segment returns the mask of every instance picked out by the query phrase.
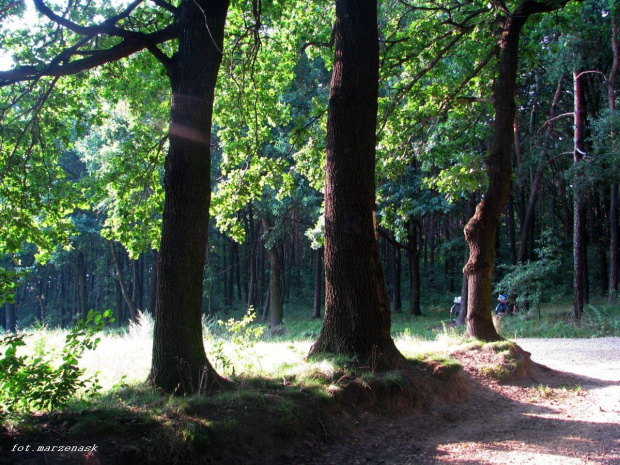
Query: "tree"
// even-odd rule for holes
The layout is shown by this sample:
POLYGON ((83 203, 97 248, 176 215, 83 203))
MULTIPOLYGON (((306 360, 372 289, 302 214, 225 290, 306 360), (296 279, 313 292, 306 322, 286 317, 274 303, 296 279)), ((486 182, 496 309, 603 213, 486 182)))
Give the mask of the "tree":
POLYGON ((166 391, 195 392, 216 387, 222 381, 207 359, 202 338, 201 314, 204 264, 206 251, 211 190, 210 181, 210 163, 211 125, 215 88, 219 66, 221 62, 225 22, 228 8, 228 0, 197 1, 182 1, 176 12, 175 23, 178 28, 178 50, 171 60, 164 59, 172 90, 169 139, 170 147, 166 160, 164 184, 166 193, 163 216, 161 245, 158 260, 158 304, 156 312, 152 365, 149 380, 166 391))
POLYGON ((507 17, 503 25, 500 43, 500 58, 493 97, 495 116, 493 127, 493 137, 486 162, 489 184, 483 199, 478 205, 475 213, 465 227, 465 237, 470 250, 470 257, 464 271, 468 278, 467 335, 488 341, 492 341, 501 339, 492 322, 491 304, 496 235, 500 217, 509 198, 511 187, 511 151, 514 140, 515 95, 520 33, 528 18, 533 14, 551 11, 563 7, 565 2, 523 0, 513 12, 506 11, 507 17))
POLYGON ((573 280, 574 290, 573 307, 572 311, 574 319, 580 319, 582 314, 585 301, 585 260, 587 251, 586 246, 586 208, 583 189, 581 185, 583 173, 579 173, 583 166, 585 117, 584 102, 580 73, 573 71, 574 99, 574 144, 573 157, 575 168, 573 204, 574 209, 573 234, 573 247, 574 267, 573 280))
MULTIPOLYGON (((609 284, 608 288, 610 305, 614 303, 617 297, 618 279, 618 249, 620 244, 619 239, 618 206, 618 183, 615 179, 610 186, 610 203, 609 208, 610 212, 609 216, 610 228, 610 259, 609 284)), ((613 64, 608 79, 608 97, 610 113, 614 113, 616 108, 615 100, 616 96, 616 79, 620 66, 620 54, 618 44, 618 27, 616 13, 612 17, 612 29, 611 39, 613 55, 613 64)), ((610 135, 615 149, 615 131, 612 131, 610 135)), ((614 165, 614 174, 618 170, 614 165)))
POLYGON ((324 323, 318 338, 310 350, 310 354, 335 353, 358 357, 360 363, 396 364, 403 359, 390 336, 390 306, 383 279, 373 221, 373 212, 375 205, 375 159, 379 53, 376 0, 336 0, 335 56, 328 107, 325 203, 325 258, 326 292, 324 323))
POLYGON ((227 0, 182 0, 178 7, 160 0, 154 2, 161 10, 137 9, 145 0, 136 0, 121 12, 94 26, 83 26, 54 11, 41 0, 34 0, 36 10, 72 37, 73 44, 47 58, 47 66, 21 65, 10 71, 0 72, 0 86, 10 86, 19 81, 36 81, 45 76, 54 76, 49 93, 60 76, 71 75, 127 57, 143 50, 149 50, 165 67, 172 91, 170 115, 169 149, 165 164, 165 194, 161 243, 158 262, 158 291, 152 366, 149 379, 154 385, 168 392, 194 392, 215 387, 222 381, 206 358, 202 337, 201 317, 202 281, 206 249, 211 188, 210 183, 210 158, 211 124, 215 87, 222 54, 225 22, 229 4, 227 0), (170 57, 158 45, 174 39, 179 40, 176 52, 170 57), (133 24, 143 24, 143 19, 149 26, 143 31, 133 29, 133 24), (123 23, 134 13, 140 19, 123 23), (162 26, 153 32, 148 31, 153 24, 162 26))

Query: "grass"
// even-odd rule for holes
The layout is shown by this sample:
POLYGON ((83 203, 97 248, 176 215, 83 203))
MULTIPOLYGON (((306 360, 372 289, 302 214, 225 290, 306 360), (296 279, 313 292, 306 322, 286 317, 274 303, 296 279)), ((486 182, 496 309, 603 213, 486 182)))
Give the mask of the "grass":
POLYGON ((576 321, 572 318, 571 311, 572 302, 567 300, 550 303, 541 307, 539 320, 538 313, 535 309, 527 313, 523 312, 515 316, 506 316, 499 321, 501 335, 507 338, 586 338, 620 336, 620 306, 607 304, 606 299, 592 299, 590 304, 586 305, 581 320, 576 321))
MULTIPOLYGON (((314 410, 301 414, 299 406, 328 406, 347 388, 347 384, 354 376, 362 386, 381 387, 388 392, 400 392, 408 382, 398 370, 380 374, 355 372, 349 359, 342 357, 307 359, 307 354, 321 327, 321 321, 309 319, 310 311, 294 307, 286 309, 285 331, 272 335, 262 321, 228 325, 215 318, 204 319, 203 325, 206 353, 219 372, 236 380, 237 389, 205 397, 192 396, 180 398, 164 395, 145 385, 151 361, 153 321, 147 314, 126 329, 106 331, 95 351, 87 351, 80 363, 86 370, 86 377, 98 373, 103 388, 101 397, 89 404, 77 398, 61 411, 43 415, 5 415, 0 421, 0 427, 23 434, 38 430, 42 421, 71 438, 85 438, 107 436, 122 437, 125 445, 116 458, 127 463, 146 450, 152 456, 140 458, 145 461, 158 460, 162 463, 188 460, 208 448, 213 439, 229 436, 232 431, 263 429, 281 438, 298 437, 307 427, 307 418, 318 419, 314 410)), ((425 366, 438 367, 444 371, 459 370, 459 365, 449 357, 450 348, 467 343, 472 347, 486 347, 500 354, 509 351, 512 343, 508 341, 485 345, 477 341, 464 341, 464 328, 456 328, 448 320, 449 303, 424 309, 425 316, 416 318, 405 313, 392 315, 392 334, 400 351, 409 358, 425 366)), ((620 308, 597 303, 587 307, 581 322, 570 320, 570 302, 543 307, 540 320, 532 313, 503 318, 500 322, 501 334, 507 337, 593 337, 605 335, 620 336, 620 308)), ((26 350, 31 356, 59 354, 67 332, 59 329, 37 328, 29 332, 26 350)), ((497 365, 487 367, 487 375, 500 379, 506 376, 507 367, 497 365)), ((541 397, 557 395, 557 391, 542 387, 534 395, 541 397)), ((240 320, 243 316, 243 309, 220 318, 240 320)))
MULTIPOLYGON (((279 379, 316 384, 323 379, 332 381, 342 362, 338 360, 308 361, 304 360, 321 327, 321 320, 310 320, 310 309, 301 309, 297 304, 285 309, 285 332, 271 335, 266 327, 263 335, 253 334, 254 328, 265 325, 260 322, 250 323, 231 333, 224 324, 218 324, 218 318, 206 318, 203 323, 206 350, 209 358, 218 370, 229 376, 279 379)), ((140 384, 148 375, 151 359, 153 320, 146 314, 140 321, 123 330, 109 330, 103 337, 96 351, 86 351, 80 365, 87 367, 87 377, 97 373, 105 391, 124 385, 133 386, 140 384)), ((581 337, 620 336, 620 306, 608 306, 599 300, 586 307, 581 321, 576 322, 571 318, 569 300, 547 305, 541 309, 540 321, 535 311, 502 318, 499 323, 501 335, 508 338, 543 337, 581 337)), ((436 350, 437 345, 428 342, 437 341, 446 348, 439 357, 445 356, 449 347, 463 343, 464 328, 453 327, 448 320, 449 302, 444 305, 436 305, 423 310, 425 316, 416 318, 404 313, 392 315, 392 333, 398 347, 408 358, 417 358, 430 350, 436 350)), ((58 353, 66 335, 65 330, 37 328, 31 332, 27 340, 29 353, 40 356, 44 353, 58 353)), ((243 309, 220 318, 225 321, 232 317, 238 320, 243 317, 243 309)), ((507 350, 500 344, 497 350, 507 350)))

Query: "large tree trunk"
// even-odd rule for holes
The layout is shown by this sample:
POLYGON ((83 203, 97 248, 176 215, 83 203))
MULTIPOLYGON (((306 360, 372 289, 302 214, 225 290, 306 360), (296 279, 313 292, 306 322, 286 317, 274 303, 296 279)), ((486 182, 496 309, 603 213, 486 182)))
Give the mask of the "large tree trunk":
POLYGON ((511 150, 514 139, 514 119, 516 108, 514 99, 519 48, 519 38, 521 29, 531 14, 550 11, 563 7, 567 0, 549 1, 524 0, 505 21, 500 44, 501 48, 498 74, 495 82, 494 99, 495 120, 493 126, 493 138, 486 163, 489 182, 486 194, 477 207, 475 214, 465 227, 465 237, 470 250, 470 258, 464 270, 468 277, 468 295, 467 336, 489 341, 501 339, 493 324, 491 310, 493 268, 495 256, 495 242, 500 216, 510 196, 511 168, 511 150))
POLYGON ((389 302, 384 283, 373 221, 373 212, 375 204, 375 159, 378 88, 379 52, 376 0, 336 0, 336 49, 328 107, 325 206, 325 255, 326 295, 324 324, 317 340, 310 350, 311 354, 326 352, 355 356, 361 364, 394 365, 403 359, 390 335, 391 316, 389 302))
POLYGON ((222 381, 207 359, 203 343, 201 318, 203 279, 207 240, 211 188, 210 183, 210 147, 211 125, 215 86, 220 63, 228 0, 183 0, 178 8, 177 21, 179 32, 178 51, 172 59, 168 69, 172 90, 169 150, 166 160, 164 182, 166 195, 164 206, 161 243, 159 259, 158 302, 155 319, 152 367, 149 377, 150 382, 167 392, 194 393, 217 387, 222 381))
POLYGON ((501 50, 498 75, 495 84, 494 99, 495 119, 493 127, 494 134, 487 160, 487 170, 489 181, 487 192, 477 207, 474 215, 465 227, 465 238, 470 250, 470 257, 464 271, 468 278, 467 336, 487 341, 492 341, 501 339, 493 324, 491 311, 492 285, 496 236, 501 214, 510 196, 511 178, 511 150, 514 139, 514 119, 516 108, 514 96, 518 58, 520 32, 531 12, 529 7, 533 2, 526 0, 517 9, 512 16, 507 19, 501 41, 501 50))
MULTIPOLYGON (((461 291, 461 298, 460 311, 456 323, 457 325, 461 326, 466 324, 466 320, 468 304, 468 278, 467 274, 463 270, 463 275, 461 291)), ((470 193, 467 208, 467 222, 472 218, 475 213, 476 205, 476 193, 470 193)), ((465 266, 467 265, 468 259, 468 255, 465 259, 465 266)))

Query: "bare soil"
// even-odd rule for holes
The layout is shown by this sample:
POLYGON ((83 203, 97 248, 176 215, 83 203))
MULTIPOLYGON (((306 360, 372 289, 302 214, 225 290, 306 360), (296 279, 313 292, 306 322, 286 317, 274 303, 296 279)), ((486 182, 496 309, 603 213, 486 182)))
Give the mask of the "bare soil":
MULTIPOLYGON (((485 372, 484 366, 500 366, 502 362, 493 351, 456 351, 451 355, 463 364, 465 385, 468 395, 463 403, 436 407, 431 413, 414 416, 382 417, 360 414, 353 419, 358 425, 358 433, 314 451, 312 458, 302 453, 289 463, 326 464, 507 464, 620 464, 620 337, 583 340, 557 339, 516 341, 522 348, 531 352, 531 359, 546 366, 532 364, 525 373, 518 373, 507 382, 500 382, 485 372)), ((430 343, 426 349, 431 350, 435 347, 430 343)))

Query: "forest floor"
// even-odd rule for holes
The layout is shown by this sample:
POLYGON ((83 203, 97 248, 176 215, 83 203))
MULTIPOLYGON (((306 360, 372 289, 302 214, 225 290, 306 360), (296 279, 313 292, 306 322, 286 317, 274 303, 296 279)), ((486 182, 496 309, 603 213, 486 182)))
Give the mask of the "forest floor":
POLYGON ((284 398, 285 388, 268 388, 236 394, 227 401, 214 404, 197 399, 154 420, 130 405, 123 411, 98 412, 91 426, 78 435, 73 429, 85 422, 88 413, 43 415, 31 429, 14 431, 0 440, 0 463, 29 464, 78 464, 154 463, 179 464, 361 465, 472 464, 620 464, 620 337, 591 339, 522 339, 516 341, 537 363, 513 364, 502 347, 489 345, 480 347, 450 346, 442 342, 420 342, 416 351, 435 354, 435 361, 448 354, 464 367, 456 378, 445 378, 440 371, 443 361, 409 373, 411 378, 395 378, 389 385, 379 379, 372 380, 380 390, 372 392, 373 385, 358 384, 342 391, 337 402, 326 403, 298 390, 295 398, 284 398), (15 444, 81 444, 98 443, 98 453, 80 454, 11 452, 15 444), (188 455, 183 453, 183 444, 191 435, 194 451, 188 455), (443 378, 450 379, 444 393, 440 393, 443 378), (205 430, 207 440, 202 446, 198 440, 205 430), (204 425, 220 424, 219 431, 204 425), (425 401, 434 397, 432 406, 425 401), (404 390, 398 382, 410 386, 404 390))
MULTIPOLYGON (((524 339, 516 341, 523 349, 530 352, 532 360, 550 368, 536 366, 525 376, 514 378, 510 383, 498 382, 484 368, 495 365, 495 353, 457 350, 451 354, 463 365, 467 396, 464 402, 434 409, 431 413, 410 417, 378 417, 361 414, 352 420, 358 424, 354 435, 350 431, 342 442, 336 441, 299 455, 289 463, 324 464, 450 464, 620 464, 620 338, 600 338, 596 339, 524 339)), ((427 342, 426 350, 442 350, 437 343, 427 342)))

